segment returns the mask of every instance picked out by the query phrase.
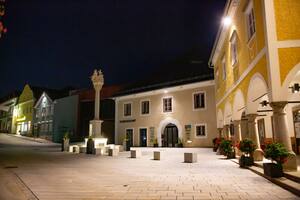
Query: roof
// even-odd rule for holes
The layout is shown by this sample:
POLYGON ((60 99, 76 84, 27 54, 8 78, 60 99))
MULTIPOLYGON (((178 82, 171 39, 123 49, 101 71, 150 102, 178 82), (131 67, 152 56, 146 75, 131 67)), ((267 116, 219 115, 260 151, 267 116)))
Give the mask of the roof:
POLYGON ((162 66, 156 71, 146 76, 141 80, 129 85, 128 85, 115 95, 115 97, 154 90, 159 89, 186 84, 204 81, 208 80, 212 80, 214 78, 213 74, 213 70, 207 66, 207 59, 202 59, 200 58, 202 54, 197 49, 193 49, 193 50, 173 61, 162 66))
POLYGON ((44 92, 53 100, 64 97, 69 95, 70 89, 70 88, 57 89, 53 89, 42 87, 31 86, 32 92, 33 90, 33 94, 35 98, 35 99, 39 99, 40 97, 43 93, 44 92))
POLYGON ((20 95, 20 91, 14 91, 10 93, 5 95, 6 96, 1 97, 0 99, 0 103, 3 103, 11 99, 16 98, 20 95))

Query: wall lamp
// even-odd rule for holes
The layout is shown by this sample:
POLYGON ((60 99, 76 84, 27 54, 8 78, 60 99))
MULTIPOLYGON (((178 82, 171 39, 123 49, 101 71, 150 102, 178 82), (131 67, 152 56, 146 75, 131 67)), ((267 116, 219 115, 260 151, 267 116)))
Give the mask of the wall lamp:
POLYGON ((296 93, 300 92, 300 87, 299 83, 295 83, 293 86, 289 87, 292 91, 292 93, 296 93))

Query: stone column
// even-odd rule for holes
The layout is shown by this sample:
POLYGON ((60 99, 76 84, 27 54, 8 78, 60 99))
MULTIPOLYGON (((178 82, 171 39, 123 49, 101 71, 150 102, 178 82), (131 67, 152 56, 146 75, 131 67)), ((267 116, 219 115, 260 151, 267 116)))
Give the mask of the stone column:
POLYGON ((234 131, 235 135, 234 135, 235 151, 237 156, 241 156, 242 154, 242 153, 236 146, 236 144, 242 140, 241 131, 241 120, 235 120, 233 121, 234 127, 234 131))
POLYGON ((224 125, 223 130, 223 134, 225 139, 230 139, 230 136, 229 125, 224 125))
POLYGON ((223 128, 218 128, 218 135, 219 133, 218 137, 221 138, 222 136, 222 132, 223 128))
POLYGON ((292 149, 291 141, 288 128, 287 118, 285 110, 285 106, 286 106, 288 102, 284 101, 280 102, 271 102, 270 105, 273 109, 273 118, 274 136, 273 140, 276 142, 279 142, 283 144, 286 148, 289 151, 290 155, 287 162, 283 166, 285 170, 297 170, 297 163, 296 156, 292 149))
POLYGON ((250 138, 253 140, 256 145, 256 150, 255 150, 253 155, 254 157, 254 161, 262 161, 263 159, 263 152, 260 146, 260 143, 258 131, 256 120, 257 114, 249 114, 247 115, 248 123, 248 129, 250 138))
POLYGON ((97 71, 98 70, 94 70, 94 72, 92 76, 91 75, 91 80, 93 84, 95 91, 95 101, 94 105, 95 105, 94 115, 94 119, 90 121, 90 130, 89 135, 95 137, 93 138, 102 137, 101 130, 101 125, 103 121, 100 120, 100 92, 104 83, 104 78, 102 73, 101 70, 97 71))

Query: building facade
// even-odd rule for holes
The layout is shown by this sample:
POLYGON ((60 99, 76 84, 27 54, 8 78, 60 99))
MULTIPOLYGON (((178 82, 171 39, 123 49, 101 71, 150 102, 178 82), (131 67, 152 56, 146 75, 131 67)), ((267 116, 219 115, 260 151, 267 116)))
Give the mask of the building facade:
POLYGON ((17 97, 13 97, 15 98, 11 98, 7 100, 6 100, 0 104, 0 132, 5 133, 11 133, 12 131, 12 122, 14 107, 15 106, 17 101, 17 97))
POLYGON ((33 113, 33 109, 35 101, 34 93, 33 92, 29 85, 25 85, 25 86, 22 92, 19 97, 17 102, 14 108, 12 122, 12 128, 13 126, 12 132, 21 135, 32 135, 32 127, 33 113))
POLYGON ((257 148, 254 155, 256 160, 263 160, 262 149, 267 142, 276 141, 283 143, 292 155, 285 165, 285 169, 296 170, 297 166, 295 153, 299 154, 300 138, 300 97, 299 93, 300 73, 300 0, 228 0, 226 6, 223 17, 223 23, 220 27, 211 56, 209 64, 214 67, 216 86, 216 97, 217 125, 222 134, 227 137, 232 137, 237 140, 248 137, 253 139, 256 143, 257 148))
POLYGON ((150 90, 143 92, 127 94, 115 97, 116 111, 115 134, 115 144, 125 144, 128 150, 131 146, 152 147, 156 143, 162 147, 177 147, 181 143, 186 147, 208 147, 212 146, 212 139, 217 136, 216 121, 215 113, 214 81, 210 80, 207 81, 197 82, 158 89, 150 90))

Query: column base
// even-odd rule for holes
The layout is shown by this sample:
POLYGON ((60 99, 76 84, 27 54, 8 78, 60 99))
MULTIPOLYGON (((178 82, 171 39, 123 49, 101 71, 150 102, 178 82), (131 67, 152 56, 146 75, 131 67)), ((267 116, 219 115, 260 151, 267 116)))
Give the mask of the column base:
POLYGON ((96 138, 101 138, 102 136, 101 130, 101 126, 103 122, 102 120, 91 120, 90 122, 90 126, 89 135, 96 138))
POLYGON ((263 161, 264 155, 263 151, 261 150, 263 149, 256 149, 253 154, 254 161, 263 161))
POLYGON ((297 158, 295 153, 293 152, 289 152, 290 154, 286 163, 283 164, 283 170, 286 171, 297 171, 297 158))

